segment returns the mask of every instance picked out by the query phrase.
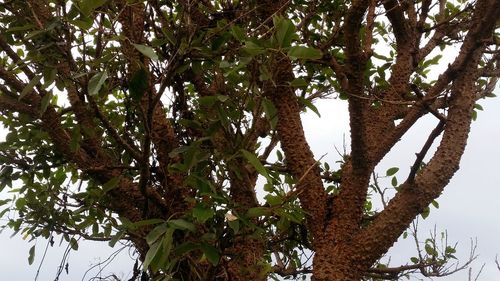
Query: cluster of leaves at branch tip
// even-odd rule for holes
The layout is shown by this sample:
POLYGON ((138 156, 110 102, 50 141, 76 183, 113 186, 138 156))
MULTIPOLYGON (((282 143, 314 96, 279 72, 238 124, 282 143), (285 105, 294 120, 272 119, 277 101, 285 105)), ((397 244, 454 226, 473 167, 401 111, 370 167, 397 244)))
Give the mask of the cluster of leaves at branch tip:
MULTIPOLYGON (((238 40, 244 44, 242 50, 243 54, 254 56, 260 55, 266 52, 266 50, 274 50, 282 52, 286 52, 289 57, 295 60, 297 59, 308 60, 316 60, 322 58, 323 56, 322 52, 318 49, 294 44, 294 41, 298 41, 298 36, 296 33, 295 26, 292 21, 281 16, 273 16, 274 30, 273 36, 268 41, 258 40, 247 38, 241 28, 237 26, 233 26, 231 29, 232 35, 238 40)), ((299 86, 299 81, 296 82, 299 86)))

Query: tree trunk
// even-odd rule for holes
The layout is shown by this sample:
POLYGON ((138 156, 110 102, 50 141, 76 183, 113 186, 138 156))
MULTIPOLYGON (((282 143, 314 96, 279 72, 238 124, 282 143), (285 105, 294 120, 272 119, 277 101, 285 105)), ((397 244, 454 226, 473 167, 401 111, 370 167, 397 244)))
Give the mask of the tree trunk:
POLYGON ((335 247, 331 245, 326 245, 316 250, 313 262, 314 273, 312 279, 314 281, 360 281, 362 272, 354 257, 356 254, 354 250, 354 245, 345 246, 339 245, 335 247), (337 255, 335 252, 343 252, 337 255))

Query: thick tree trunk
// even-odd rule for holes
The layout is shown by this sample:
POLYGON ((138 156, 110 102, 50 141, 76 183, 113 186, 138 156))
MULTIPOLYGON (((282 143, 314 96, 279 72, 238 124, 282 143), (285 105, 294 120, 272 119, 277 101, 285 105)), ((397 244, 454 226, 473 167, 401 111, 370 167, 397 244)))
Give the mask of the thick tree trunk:
POLYGON ((314 281, 360 281, 362 272, 354 257, 356 254, 354 250, 354 245, 345 246, 339 245, 335 247, 331 245, 326 244, 318 250, 317 248, 314 258, 313 265, 314 271, 312 279, 314 281), (343 253, 337 253, 341 251, 343 253))

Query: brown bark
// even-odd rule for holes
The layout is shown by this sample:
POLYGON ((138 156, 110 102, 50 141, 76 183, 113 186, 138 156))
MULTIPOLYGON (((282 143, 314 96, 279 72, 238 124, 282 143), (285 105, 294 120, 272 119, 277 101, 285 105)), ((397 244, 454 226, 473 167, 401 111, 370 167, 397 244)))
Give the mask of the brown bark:
MULTIPOLYGON (((225 251, 232 258, 227 262, 228 280, 242 281, 249 280, 263 281, 267 279, 264 273, 264 259, 263 261, 265 243, 264 237, 257 237, 255 234, 250 236, 236 236, 230 248, 225 251)), ((241 161, 235 161, 231 165, 238 167, 238 174, 230 173, 230 188, 231 196, 236 204, 235 211, 241 215, 245 214, 250 208, 258 206, 257 200, 255 196, 255 186, 258 174, 254 171, 249 171, 248 163, 241 161)), ((246 232, 252 232, 256 230, 246 227, 239 231, 246 232)), ((251 221, 257 225, 259 224, 257 219, 251 221)))
MULTIPOLYGON (((482 26, 471 31, 466 38, 459 56, 430 91, 435 95, 443 90, 443 86, 453 81, 451 104, 443 138, 437 152, 425 169, 418 174, 414 184, 408 182, 403 185, 402 189, 367 229, 359 229, 359 224, 361 209, 357 210, 358 217, 345 217, 346 213, 354 214, 357 206, 364 202, 362 192, 367 189, 369 176, 374 166, 392 146, 383 142, 377 147, 369 142, 382 138, 386 133, 394 142, 424 114, 427 101, 413 106, 401 123, 395 129, 388 126, 388 131, 380 130, 386 126, 380 123, 392 124, 396 107, 390 104, 383 106, 381 110, 373 110, 363 100, 356 97, 363 95, 360 71, 353 71, 363 57, 355 38, 347 45, 351 60, 348 76, 351 93, 349 104, 351 118, 352 160, 344 167, 341 191, 334 201, 333 216, 324 235, 332 242, 316 249, 313 280, 359 280, 369 267, 388 250, 415 217, 438 196, 458 168, 458 164, 464 149, 470 126, 472 108, 475 101, 475 92, 473 88, 477 74, 477 65, 482 53, 483 44, 491 34, 495 22, 494 17, 499 14, 498 3, 484 1, 478 3, 474 18, 477 26, 482 26), (392 138, 391 134, 400 135, 392 138)), ((394 93, 403 93, 408 90, 408 79, 414 68, 414 48, 406 35, 410 34, 398 9, 391 9, 389 17, 392 23, 404 29, 396 30, 396 38, 401 45, 396 63, 393 67, 390 82, 394 93)), ((392 98, 401 98, 401 96, 391 94, 392 98)))
POLYGON ((406 182, 398 193, 395 198, 391 200, 388 206, 376 219, 371 226, 359 233, 355 240, 361 247, 366 264, 371 265, 379 256, 387 251, 415 217, 427 206, 440 195, 442 191, 458 168, 460 160, 464 150, 470 127, 472 110, 475 102, 475 91, 474 86, 478 73, 477 67, 484 45, 479 43, 489 37, 494 27, 496 17, 500 12, 500 3, 493 1, 482 1, 478 5, 474 17, 478 27, 470 32, 464 42, 459 58, 464 55, 468 57, 460 73, 456 78, 452 85, 450 106, 443 137, 437 151, 428 164, 417 176, 414 183, 406 182))
POLYGON ((318 243, 323 231, 325 218, 327 210, 327 198, 323 185, 317 163, 305 137, 300 117, 300 109, 295 95, 291 87, 287 85, 293 78, 292 68, 289 59, 279 55, 274 61, 275 70, 273 74, 273 81, 266 81, 264 87, 264 95, 270 98, 277 110, 278 114, 277 130, 283 151, 287 160, 287 166, 297 181, 301 179, 297 184, 297 193, 301 203, 307 215, 307 224, 313 237, 313 245, 318 243))

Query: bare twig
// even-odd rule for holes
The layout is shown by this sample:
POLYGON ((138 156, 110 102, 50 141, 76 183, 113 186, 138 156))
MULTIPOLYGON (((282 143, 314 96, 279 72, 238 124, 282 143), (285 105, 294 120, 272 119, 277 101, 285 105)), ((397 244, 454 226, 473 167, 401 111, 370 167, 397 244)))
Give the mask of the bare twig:
POLYGON ((376 192, 380 194, 382 204, 385 210, 386 206, 387 208, 387 203, 385 199, 385 193, 386 189, 382 190, 379 185, 378 180, 378 176, 377 176, 374 171, 372 174, 373 180, 373 187, 375 188, 376 192))
POLYGON ((433 131, 432 131, 424 145, 419 153, 416 154, 417 157, 414 163, 411 168, 410 172, 407 179, 409 182, 413 182, 415 178, 416 174, 420 168, 420 167, 425 156, 437 137, 441 134, 444 129, 445 122, 441 120, 433 131))

